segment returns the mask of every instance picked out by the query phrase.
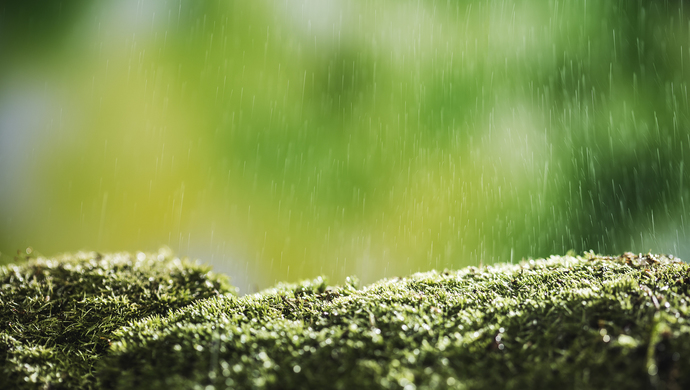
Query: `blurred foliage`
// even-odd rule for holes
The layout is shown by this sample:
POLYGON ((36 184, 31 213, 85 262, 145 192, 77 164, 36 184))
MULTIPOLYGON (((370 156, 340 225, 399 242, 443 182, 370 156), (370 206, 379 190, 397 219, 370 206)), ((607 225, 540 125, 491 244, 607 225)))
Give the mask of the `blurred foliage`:
POLYGON ((0 75, 0 176, 0 250, 7 255, 30 244, 45 254, 85 247, 101 250, 155 248, 164 243, 181 253, 201 257, 234 276, 244 292, 282 281, 328 273, 336 280, 355 273, 367 281, 413 271, 501 261, 592 249, 600 252, 653 251, 690 255, 684 222, 688 184, 684 155, 690 143, 686 64, 689 60, 689 15, 682 2, 636 1, 353 1, 93 1, 57 7, 59 13, 18 3, 2 9, 3 35, 19 39, 0 47, 7 54, 0 75))

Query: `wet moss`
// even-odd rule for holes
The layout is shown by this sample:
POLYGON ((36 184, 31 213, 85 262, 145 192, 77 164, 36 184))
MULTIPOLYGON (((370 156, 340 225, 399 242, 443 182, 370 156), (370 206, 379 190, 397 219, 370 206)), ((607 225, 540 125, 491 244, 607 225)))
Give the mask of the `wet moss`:
POLYGON ((24 261, 19 265, 0 266, 0 389, 55 389, 96 388, 94 366, 109 349, 114 331, 131 321, 154 315, 162 315, 198 300, 234 292, 225 277, 211 273, 208 268, 175 258, 169 253, 162 251, 155 254, 116 254, 80 253, 53 258, 41 258, 24 261))
POLYGON ((690 282, 689 266, 671 257, 627 254, 619 257, 567 256, 507 265, 418 274, 384 281, 360 289, 352 278, 344 286, 331 286, 322 278, 297 284, 283 284, 252 296, 238 297, 224 278, 210 273, 207 268, 176 259, 165 253, 143 255, 81 253, 53 259, 34 259, 17 266, 0 267, 0 388, 208 389, 241 388, 273 389, 328 388, 448 388, 493 389, 544 388, 585 389, 594 388, 673 389, 690 388, 690 330, 688 323, 690 282))
POLYGON ((434 388, 501 389, 545 388, 582 389, 654 388, 667 389, 690 388, 690 329, 688 321, 689 266, 671 257, 627 254, 619 257, 569 256, 478 269, 472 267, 457 271, 420 273, 407 278, 385 280, 359 290, 354 283, 331 287, 322 278, 294 285, 284 285, 250 296, 220 295, 196 302, 167 315, 156 315, 128 324, 115 331, 110 353, 98 366, 99 386, 108 389, 220 389, 241 388, 264 389, 376 389, 430 389, 434 388))

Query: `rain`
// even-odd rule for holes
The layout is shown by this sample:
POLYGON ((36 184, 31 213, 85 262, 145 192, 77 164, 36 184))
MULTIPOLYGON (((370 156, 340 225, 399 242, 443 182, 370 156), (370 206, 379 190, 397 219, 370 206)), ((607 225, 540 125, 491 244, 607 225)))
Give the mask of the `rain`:
POLYGON ((212 265, 216 271, 228 274, 243 294, 255 292, 280 282, 324 276, 341 285, 350 274, 366 283, 421 271, 463 268, 590 250, 604 254, 663 252, 690 260, 686 229, 688 185, 685 151, 690 147, 690 109, 687 86, 690 75, 690 14, 682 1, 417 1, 269 0, 247 1, 131 0, 107 2, 86 1, 29 5, 17 1, 0 7, 0 205, 0 264, 34 253, 49 255, 75 250, 114 251, 157 251, 160 246, 212 265))

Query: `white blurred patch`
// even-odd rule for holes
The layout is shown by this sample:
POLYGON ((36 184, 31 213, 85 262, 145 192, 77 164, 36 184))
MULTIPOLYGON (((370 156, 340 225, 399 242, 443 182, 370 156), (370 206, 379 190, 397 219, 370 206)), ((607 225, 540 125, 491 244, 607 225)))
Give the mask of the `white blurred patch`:
POLYGON ((90 12, 86 17, 89 24, 87 28, 92 31, 84 37, 89 39, 101 50, 112 48, 112 46, 126 48, 123 44, 128 43, 129 49, 135 42, 152 38, 156 34, 162 35, 160 39, 165 39, 166 25, 178 22, 181 14, 186 11, 187 1, 147 0, 121 0, 109 2, 96 2, 90 12))
MULTIPOLYGON (((40 154, 44 134, 51 123, 50 106, 51 97, 48 93, 45 86, 29 80, 10 79, 5 81, 0 89, 0 213, 4 217, 21 215, 21 209, 27 205, 34 192, 38 187, 33 177, 33 169, 37 164, 40 154)), ((1 223, 8 223, 4 219, 1 223)))

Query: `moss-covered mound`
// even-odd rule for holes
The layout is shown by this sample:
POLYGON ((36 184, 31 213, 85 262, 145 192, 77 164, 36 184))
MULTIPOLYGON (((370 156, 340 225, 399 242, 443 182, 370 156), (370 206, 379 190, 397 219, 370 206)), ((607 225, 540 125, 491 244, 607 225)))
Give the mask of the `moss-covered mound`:
POLYGON ((122 254, 102 255, 95 253, 79 253, 52 259, 39 258, 17 266, 0 267, 0 389, 64 389, 96 388, 94 366, 109 349, 113 332, 129 322, 156 314, 161 315, 195 301, 233 291, 224 277, 211 274, 207 268, 174 258, 169 254, 162 252, 157 254, 122 254))
POLYGON ((565 389, 682 389, 690 387, 690 328, 688 324, 689 265, 667 257, 626 255, 619 257, 555 257, 545 260, 453 272, 416 274, 408 278, 383 281, 359 290, 352 286, 328 287, 322 279, 297 285, 283 285, 262 293, 240 298, 228 295, 198 301, 167 316, 154 316, 121 328, 97 375, 103 388, 196 389, 379 389, 451 388, 490 389, 560 388, 565 389))
POLYGON ((33 389, 82 388, 129 389, 197 389, 430 388, 506 389, 537 388, 631 388, 682 389, 690 387, 690 328, 687 323, 690 280, 690 266, 670 257, 626 254, 620 257, 554 257, 544 260, 452 272, 416 274, 408 278, 383 281, 359 290, 353 281, 341 287, 329 287, 323 279, 292 285, 283 285, 256 295, 237 298, 224 278, 213 275, 205 268, 163 254, 143 255, 82 253, 54 259, 36 259, 19 266, 0 267, 0 388, 33 389))

